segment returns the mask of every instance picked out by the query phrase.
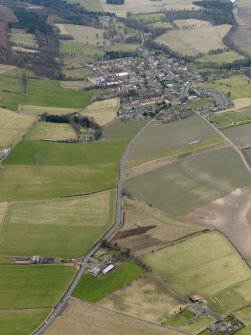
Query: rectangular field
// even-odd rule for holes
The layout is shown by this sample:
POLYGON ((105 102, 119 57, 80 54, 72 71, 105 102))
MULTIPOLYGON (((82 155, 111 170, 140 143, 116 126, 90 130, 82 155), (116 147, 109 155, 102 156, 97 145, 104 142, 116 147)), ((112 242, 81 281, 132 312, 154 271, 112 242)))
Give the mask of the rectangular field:
POLYGON ((16 255, 31 256, 36 254, 48 257, 54 257, 73 258, 83 256, 114 222, 116 198, 116 190, 111 190, 86 196, 39 202, 18 202, 9 205, 0 233, 0 255, 16 255))
MULTIPOLYGON (((188 297, 196 292, 206 298, 212 296, 225 289, 236 285, 246 280, 250 280, 251 276, 251 272, 249 268, 229 242, 222 235, 217 232, 205 233, 147 255, 143 256, 143 260, 148 264, 157 275, 164 279, 167 285, 184 297, 188 297)), ((232 294, 229 298, 234 303, 238 296, 238 290, 236 290, 236 295, 232 294)))
POLYGON ((172 50, 183 55, 194 56, 198 55, 200 53, 207 53, 212 50, 224 48, 223 37, 227 34, 231 27, 230 25, 223 25, 219 26, 215 26, 203 28, 199 28, 183 30, 174 30, 159 36, 154 42, 168 46, 172 50), (209 43, 204 43, 206 41, 209 43))
POLYGON ((0 268, 0 274, 1 278, 0 285, 0 309, 16 309, 49 308, 54 307, 67 288, 76 273, 76 269, 74 266, 56 265, 37 265, 29 266, 31 265, 16 266, 2 265, 0 268))
POLYGON ((199 58, 198 61, 204 63, 211 62, 219 64, 226 63, 232 63, 235 61, 240 60, 245 58, 234 51, 227 51, 229 52, 224 52, 220 54, 203 56, 204 57, 199 58))
POLYGON ((92 334, 99 335, 129 335, 127 334, 136 335, 181 335, 181 333, 172 329, 168 329, 164 327, 159 326, 132 318, 128 316, 117 313, 104 309, 93 304, 88 304, 76 299, 71 299, 69 304, 61 316, 58 317, 49 328, 49 329, 45 331, 45 335, 72 335, 74 332, 74 335, 92 334))
POLYGON ((145 271, 131 260, 123 258, 123 263, 114 269, 108 275, 95 277, 89 274, 84 274, 73 293, 73 296, 82 300, 92 302, 96 302, 120 288, 127 285, 127 284, 143 275, 145 271))
POLYGON ((139 176, 134 177, 126 181, 125 188, 131 195, 145 202, 174 215, 179 215, 198 207, 229 193, 236 188, 243 186, 251 181, 250 175, 237 154, 232 148, 226 148, 182 159, 170 165, 162 167, 139 176))
POLYGON ((86 9, 86 10, 91 11, 97 12, 98 11, 102 11, 102 8, 100 4, 99 0, 68 0, 68 2, 73 3, 78 3, 86 9))
POLYGON ((38 47, 37 41, 36 40, 35 35, 27 33, 22 29, 12 29, 10 35, 9 33, 10 39, 10 40, 15 46, 19 46, 25 48, 37 49, 38 47))
POLYGON ((40 116, 45 113, 47 113, 51 115, 64 115, 77 112, 81 109, 77 108, 66 108, 48 107, 44 106, 44 107, 28 105, 19 105, 19 113, 25 115, 36 116, 40 116))
POLYGON ((231 99, 250 98, 251 94, 251 85, 242 77, 237 77, 239 76, 235 77, 224 79, 217 80, 212 83, 202 85, 205 87, 212 88, 223 92, 227 94, 230 92, 230 95, 231 99))
POLYGON ((185 152, 189 152, 206 141, 215 139, 217 133, 197 115, 195 115, 185 119, 165 124, 160 122, 153 123, 147 127, 144 131, 136 140, 129 153, 127 165, 136 165, 162 157, 166 157, 171 153, 175 153, 176 150, 178 155, 181 148, 185 152), (191 144, 196 140, 197 144, 191 144))
POLYGON ((45 122, 37 122, 30 130, 25 138, 29 140, 33 140, 38 141, 36 140, 57 141, 77 140, 77 135, 73 128, 68 124, 64 124, 45 122))
POLYGON ((240 147, 251 146, 251 124, 245 124, 247 125, 242 125, 237 127, 233 127, 228 129, 225 129, 223 132, 230 140, 238 146, 240 147))
POLYGON ((0 310, 0 323, 1 335, 23 335, 32 334, 42 323, 46 318, 50 312, 50 309, 40 309, 36 310, 10 310, 6 311, 0 310))
POLYGON ((22 137, 28 130, 36 120, 36 117, 30 116, 24 116, 6 109, 0 108, 0 148, 7 146, 11 146, 18 142, 22 137))
POLYGON ((237 26, 237 27, 230 37, 231 41, 239 48, 250 56, 251 54, 251 39, 250 35, 251 31, 251 27, 248 25, 244 25, 246 26, 237 26))

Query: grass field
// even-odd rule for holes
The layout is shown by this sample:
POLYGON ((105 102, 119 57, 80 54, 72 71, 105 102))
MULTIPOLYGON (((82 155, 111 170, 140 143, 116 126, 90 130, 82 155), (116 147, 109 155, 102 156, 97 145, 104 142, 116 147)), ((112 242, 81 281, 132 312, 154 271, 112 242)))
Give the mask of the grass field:
POLYGON ((156 42, 167 46, 171 49, 181 54, 191 56, 195 56, 201 53, 207 53, 212 50, 224 48, 223 38, 227 34, 231 27, 230 25, 223 25, 219 26, 215 26, 203 28, 199 28, 183 30, 174 30, 159 36, 155 41, 156 42), (209 43, 203 43, 206 39, 209 43))
POLYGON ((1 335, 23 335, 32 334, 32 332, 40 326, 40 325, 46 318, 51 311, 48 309, 36 310, 24 310, 0 311, 0 323, 1 335))
POLYGON ((69 89, 63 89, 60 85, 59 81, 47 79, 28 79, 29 84, 27 93, 23 93, 20 76, 21 76, 21 71, 17 71, 11 76, 7 76, 7 74, 0 76, 0 93, 1 97, 0 104, 10 109, 18 110, 18 105, 25 105, 48 106, 52 107, 75 108, 83 108, 90 103, 90 97, 97 94, 97 90, 82 92, 69 89))
POLYGON ((59 299, 67 288, 74 276, 76 270, 75 266, 52 265, 14 266, 2 265, 0 269, 1 280, 0 285, 0 309, 11 309, 24 308, 28 309, 37 308, 50 308, 55 306, 59 299))
POLYGON ((160 323, 166 319, 166 317, 173 313, 178 311, 180 307, 183 307, 182 302, 176 297, 172 295, 162 282, 157 279, 152 275, 146 275, 136 280, 135 280, 125 287, 109 295, 98 303, 101 306, 110 309, 119 311, 150 322, 160 323))
POLYGON ((37 122, 31 129, 28 134, 27 133, 26 139, 31 140, 37 140, 59 141, 72 140, 70 139, 76 140, 77 138, 76 132, 74 130, 69 124, 64 124, 45 122, 37 122))
POLYGON ((99 335, 129 335, 127 334, 136 335, 181 335, 181 333, 177 331, 142 321, 101 308, 93 304, 88 304, 76 299, 71 299, 69 305, 65 310, 62 315, 57 318, 45 333, 45 335, 72 335, 74 332, 74 335, 92 334, 99 335))
POLYGON ((210 323, 215 323, 215 321, 213 318, 205 316, 201 316, 198 318, 192 321, 191 323, 186 321, 186 320, 179 315, 175 314, 176 315, 173 315, 164 322, 165 325, 184 331, 190 334, 200 334, 200 332, 207 328, 210 323))
POLYGON ((188 157, 170 165, 162 167, 139 176, 127 180, 125 184, 125 189, 135 197, 171 214, 179 215, 198 207, 229 193, 236 188, 246 185, 251 180, 250 175, 242 163, 237 153, 232 148, 227 148, 209 152, 192 157, 188 157))
POLYGON ((234 99, 247 98, 251 97, 251 85, 242 77, 237 77, 239 76, 235 77, 224 79, 217 80, 212 83, 205 84, 202 86, 212 88, 223 92, 227 94, 229 91, 231 95, 231 99, 234 99))
POLYGON ((189 107, 193 109, 199 109, 203 107, 213 103, 213 99, 209 97, 210 98, 204 98, 193 101, 188 102, 187 105, 189 107))
POLYGON ((18 46, 26 48, 37 49, 38 47, 38 45, 36 41, 35 35, 27 33, 22 29, 12 29, 9 35, 10 37, 10 41, 16 46, 18 46))
POLYGON ((109 123, 114 120, 118 111, 120 106, 120 102, 119 98, 115 98, 113 99, 109 99, 95 102, 86 107, 86 108, 79 113, 81 115, 94 118, 94 119, 99 125, 103 126, 109 123))
POLYGON ((109 141, 116 140, 129 139, 133 137, 147 122, 147 120, 134 121, 130 122, 125 122, 118 120, 113 120, 113 121, 106 125, 103 129, 103 133, 102 140, 109 141))
POLYGON ((236 312, 235 314, 239 319, 240 320, 246 325, 247 325, 251 324, 251 306, 249 306, 236 312))
MULTIPOLYGON (((182 242, 147 255, 143 256, 143 260, 148 264, 156 274, 165 280, 166 284, 184 297, 188 297, 196 292, 206 298, 210 297, 227 288, 234 287, 240 283, 251 278, 251 273, 249 268, 229 242, 222 235, 217 232, 211 232, 188 239, 182 242)), ((229 298, 234 303, 237 298, 238 288, 229 298)))
MULTIPOLYGON (((246 125, 250 123, 251 123, 251 112, 250 108, 244 108, 245 111, 242 112, 237 110, 238 111, 220 113, 208 118, 208 120, 214 123, 219 129, 223 130, 229 128, 235 127, 241 125, 246 125)), ((245 128, 240 128, 243 129, 245 128)))
POLYGON ((89 274, 84 274, 74 292, 73 291, 73 296, 80 299, 91 302, 96 302, 120 288, 128 284, 132 281, 138 278, 144 274, 144 270, 129 259, 123 258, 123 264, 115 268, 112 272, 105 276, 101 276, 95 277, 89 274))
POLYGON ((127 144, 127 140, 120 140, 122 141, 102 142, 97 142, 90 145, 86 144, 45 142, 41 141, 23 141, 19 142, 4 161, 4 165, 31 165, 74 166, 81 165, 86 167, 94 165, 107 165, 120 162, 119 160, 127 144))
POLYGON ((5 162, 4 166, 0 171, 0 180, 1 186, 0 201, 38 200, 47 199, 51 199, 68 195, 82 194, 106 190, 116 187, 119 167, 120 159, 127 144, 127 140, 122 141, 104 142, 99 142, 91 144, 72 144, 48 142, 28 141, 23 141, 18 144, 5 162))
POLYGON ((204 57, 199 58, 198 61, 204 63, 211 62, 219 64, 226 63, 232 63, 235 61, 239 60, 244 59, 244 57, 233 51, 227 51, 229 52, 224 52, 220 54, 203 56, 204 57))
POLYGON ((133 17, 145 23, 159 23, 165 17, 163 13, 152 13, 148 14, 137 14, 133 15, 133 17))
POLYGON ((2 64, 0 64, 0 75, 1 75, 8 72, 15 70, 17 68, 14 66, 2 64))
POLYGON ((1 227, 0 240, 0 255, 20 255, 31 256, 35 254, 51 257, 58 257, 73 258, 83 256, 90 248, 114 222, 114 218, 116 199, 116 190, 111 190, 86 196, 39 202, 21 202, 10 204, 1 227))
POLYGON ((78 3, 83 6, 86 10, 90 11, 94 11, 94 12, 98 11, 102 11, 102 8, 100 4, 99 0, 68 0, 68 2, 73 3, 78 3))
POLYGON ((4 202, 1 202, 0 205, 0 226, 1 228, 2 221, 4 217, 6 210, 8 206, 8 203, 4 202))
POLYGON ((128 160, 128 165, 135 165, 163 157, 167 157, 171 154, 179 154, 179 149, 185 152, 191 151, 201 145, 206 141, 215 139, 217 135, 215 131, 196 115, 182 120, 181 120, 165 124, 163 123, 153 123, 149 125, 139 137, 138 137, 129 153, 128 160), (188 143, 198 140, 198 143, 192 144, 188 143))
POLYGON ((251 128, 251 124, 247 124, 238 127, 234 127, 227 129, 226 129, 223 131, 225 135, 233 141, 236 145, 241 147, 244 146, 251 145, 251 139, 250 134, 251 128))
POLYGON ((22 137, 28 130, 36 120, 36 118, 32 116, 23 116, 16 113, 12 111, 6 109, 0 108, 0 148, 7 146, 11 146, 20 140, 21 140, 22 137))
POLYGON ((123 248, 129 248, 132 252, 138 256, 152 251, 158 249, 186 236, 204 229, 204 227, 199 225, 194 225, 189 223, 176 220, 168 217, 162 212, 141 202, 128 199, 124 199, 124 204, 123 208, 124 212, 123 221, 123 225, 117 234, 113 238, 114 241, 123 248))
POLYGON ((82 60, 89 61, 103 55, 102 51, 88 44, 74 41, 70 40, 66 41, 62 40, 61 42, 60 40, 60 51, 61 57, 62 57, 66 59, 72 60, 73 64, 77 62, 77 65, 80 60, 82 60))
POLYGON ((188 29, 201 28, 210 27, 213 25, 208 21, 201 20, 195 19, 177 19, 179 20, 174 20, 174 24, 180 29, 188 29))

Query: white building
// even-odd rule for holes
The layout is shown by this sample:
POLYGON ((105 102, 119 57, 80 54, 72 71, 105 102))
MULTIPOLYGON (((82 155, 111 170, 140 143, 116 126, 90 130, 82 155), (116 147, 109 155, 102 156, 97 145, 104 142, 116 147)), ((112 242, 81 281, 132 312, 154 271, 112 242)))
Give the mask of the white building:
POLYGON ((102 272, 104 275, 105 275, 111 271, 113 268, 114 270, 114 265, 110 264, 110 265, 103 269, 102 272))

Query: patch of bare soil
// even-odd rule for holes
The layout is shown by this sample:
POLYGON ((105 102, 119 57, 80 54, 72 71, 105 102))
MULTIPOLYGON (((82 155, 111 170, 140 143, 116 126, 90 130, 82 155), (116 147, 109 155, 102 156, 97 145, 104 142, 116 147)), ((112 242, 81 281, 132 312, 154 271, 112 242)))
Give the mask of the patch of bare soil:
POLYGON ((121 248, 128 248, 135 254, 139 256, 168 245, 168 244, 176 242, 181 239, 204 229, 204 226, 192 225, 192 224, 168 217, 165 213, 142 202, 134 199, 128 199, 124 199, 123 225, 119 231, 113 236, 112 241, 117 243, 121 248))
POLYGON ((152 275, 147 275, 137 280, 132 282, 127 286, 119 290, 100 301, 98 304, 109 309, 116 310, 131 315, 140 319, 157 323, 160 323, 166 319, 169 315, 178 311, 180 307, 184 307, 184 305, 180 299, 172 295, 160 280, 159 280, 152 275))
POLYGON ((93 304, 85 303, 79 300, 71 298, 68 307, 64 310, 63 314, 56 319, 44 334, 48 335, 129 335, 180 335, 180 332, 162 327, 157 325, 133 318, 132 317, 108 310, 93 304))
POLYGON ((195 209, 186 215, 185 218, 191 222, 209 226, 215 228, 221 232, 230 240, 240 253, 247 263, 251 266, 251 185, 240 189, 237 189, 225 197, 216 200, 203 207, 195 209))

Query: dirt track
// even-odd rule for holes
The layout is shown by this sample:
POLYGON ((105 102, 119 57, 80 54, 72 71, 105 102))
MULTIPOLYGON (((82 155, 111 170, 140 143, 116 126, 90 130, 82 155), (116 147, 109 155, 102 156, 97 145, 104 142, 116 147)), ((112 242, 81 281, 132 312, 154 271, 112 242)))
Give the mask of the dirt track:
POLYGON ((203 207, 195 209, 186 215, 185 218, 191 222, 200 224, 215 228, 221 232, 233 243, 247 263, 251 266, 251 185, 250 185, 241 189, 237 189, 225 197, 216 200, 203 207))

